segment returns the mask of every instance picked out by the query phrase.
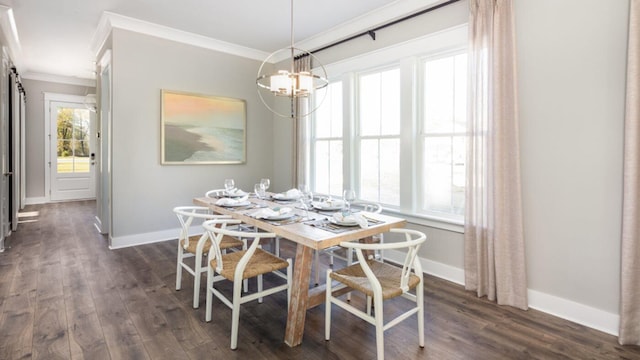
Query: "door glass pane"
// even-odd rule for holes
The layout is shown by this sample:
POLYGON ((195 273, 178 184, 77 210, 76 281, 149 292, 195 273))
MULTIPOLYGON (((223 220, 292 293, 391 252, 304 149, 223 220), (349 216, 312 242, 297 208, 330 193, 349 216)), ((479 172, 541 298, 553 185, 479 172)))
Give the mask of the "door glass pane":
POLYGON ((57 168, 57 173, 85 173, 90 171, 90 154, 91 154, 89 134, 90 124, 90 111, 87 109, 69 108, 59 107, 57 110, 57 168))

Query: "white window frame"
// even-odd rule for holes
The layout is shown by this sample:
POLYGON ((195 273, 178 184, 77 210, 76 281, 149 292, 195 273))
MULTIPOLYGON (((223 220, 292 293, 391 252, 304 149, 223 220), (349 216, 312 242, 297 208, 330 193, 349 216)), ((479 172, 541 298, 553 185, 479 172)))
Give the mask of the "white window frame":
MULTIPOLYGON (((318 141, 333 141, 338 140, 342 141, 343 151, 343 176, 345 170, 344 166, 345 160, 345 154, 347 151, 345 148, 345 124, 347 120, 344 113, 345 89, 345 81, 342 79, 329 80, 330 85, 340 82, 341 84, 341 89, 343 96, 342 102, 343 108, 343 128, 341 137, 337 137, 331 136, 318 138, 316 135, 316 112, 311 118, 309 129, 309 160, 310 158, 308 171, 311 188, 315 190, 317 186, 316 182, 315 169, 316 153, 315 149, 318 141)), ((341 194, 325 194, 323 193, 318 195, 333 196, 337 196, 341 194)), ((343 188, 344 186, 344 178, 343 180, 343 188)), ((325 95, 329 97, 329 94, 325 95)))
MULTIPOLYGON (((401 123, 398 135, 362 135, 360 132, 360 111, 361 107, 359 95, 359 86, 361 77, 373 74, 380 73, 391 70, 398 69, 400 74, 400 98, 402 102, 403 84, 402 80, 403 76, 403 70, 399 63, 391 63, 384 66, 359 72, 355 76, 356 85, 353 100, 356 110, 353 119, 353 129, 351 138, 353 139, 354 159, 358 159, 353 162, 354 166, 350 171, 354 174, 351 188, 355 190, 358 197, 364 200, 379 202, 377 199, 368 199, 362 197, 362 190, 360 186, 361 173, 360 172, 361 146, 362 140, 372 139, 376 140, 391 139, 398 139, 400 144, 400 151, 402 159, 402 137, 403 133, 402 128, 402 104, 399 113, 401 123)), ((384 207, 401 208, 402 200, 400 193, 400 205, 396 205, 381 203, 384 207)), ((403 178, 404 173, 401 164, 399 173, 400 188, 402 188, 403 178)))
MULTIPOLYGON (((427 137, 450 137, 464 135, 461 133, 450 132, 427 136, 423 127, 424 123, 424 103, 417 101, 418 116, 417 127, 417 132, 414 139, 416 142, 416 167, 415 176, 418 182, 425 182, 427 179, 423 179, 425 159, 423 157, 423 151, 427 137)), ((425 187, 417 186, 416 191, 416 197, 414 213, 420 216, 461 225, 464 224, 464 218, 453 214, 427 211, 422 211, 423 206, 422 201, 424 194, 425 187)), ((466 47, 460 47, 460 48, 421 57, 418 66, 417 80, 418 90, 417 99, 423 99, 425 87, 424 80, 424 66, 426 62, 439 59, 455 56, 466 52, 466 47)))
MULTIPOLYGON (((463 220, 441 217, 418 212, 419 201, 415 194, 421 193, 422 161, 421 155, 422 143, 419 126, 421 114, 422 71, 419 66, 425 58, 451 54, 467 48, 468 24, 463 24, 410 41, 361 55, 325 66, 327 73, 331 74, 333 79, 343 81, 343 187, 355 189, 360 197, 359 180, 359 141, 356 110, 357 93, 356 92, 357 74, 369 73, 381 69, 400 66, 401 86, 400 181, 400 207, 385 206, 385 212, 400 215, 406 218, 408 222, 463 233, 463 220)), ((311 165, 309 170, 313 171, 311 165)))

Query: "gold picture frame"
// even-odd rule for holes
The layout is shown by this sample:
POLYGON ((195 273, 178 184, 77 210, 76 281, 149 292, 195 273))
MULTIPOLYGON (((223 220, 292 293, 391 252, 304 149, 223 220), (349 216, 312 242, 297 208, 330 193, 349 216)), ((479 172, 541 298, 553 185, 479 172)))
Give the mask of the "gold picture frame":
POLYGON ((161 164, 165 165, 186 164, 241 164, 246 162, 246 100, 168 90, 162 89, 161 94, 161 164))

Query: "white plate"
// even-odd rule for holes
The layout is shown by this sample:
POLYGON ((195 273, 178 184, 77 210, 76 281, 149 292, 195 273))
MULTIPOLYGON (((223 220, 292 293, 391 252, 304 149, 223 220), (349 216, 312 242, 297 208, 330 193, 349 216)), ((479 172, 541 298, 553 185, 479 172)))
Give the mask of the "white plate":
POLYGON ((219 206, 228 207, 241 207, 250 205, 252 203, 249 201, 244 201, 242 202, 233 204, 229 204, 221 205, 219 206))
POLYGON ((277 193, 279 194, 274 194, 273 197, 274 199, 279 200, 289 201, 298 200, 300 196, 287 197, 286 194, 277 193))
POLYGON ((295 215, 294 212, 290 211, 283 214, 279 214, 271 216, 264 218, 267 220, 281 220, 288 219, 294 216, 295 215))
POLYGON ((343 208, 343 204, 342 203, 338 203, 329 205, 328 203, 320 202, 315 202, 312 204, 315 209, 326 211, 339 210, 343 208))
POLYGON ((359 224, 355 221, 341 221, 336 219, 332 217, 329 217, 328 219, 331 223, 342 226, 356 226, 359 224))

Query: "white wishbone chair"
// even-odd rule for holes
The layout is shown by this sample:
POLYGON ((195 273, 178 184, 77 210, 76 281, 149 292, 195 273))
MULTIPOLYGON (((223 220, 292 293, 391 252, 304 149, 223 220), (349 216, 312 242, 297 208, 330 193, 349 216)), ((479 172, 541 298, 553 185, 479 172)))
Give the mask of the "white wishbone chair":
POLYGON ((396 325, 412 315, 417 313, 419 347, 424 347, 424 290, 422 269, 417 254, 420 247, 426 240, 426 235, 418 231, 406 229, 391 229, 392 233, 401 233, 405 235, 405 241, 380 244, 349 242, 344 242, 340 244, 348 249, 355 249, 359 262, 340 270, 327 269, 325 324, 325 340, 330 340, 331 314, 332 303, 368 322, 376 327, 377 360, 384 360, 384 331, 396 325), (366 259, 362 250, 381 250, 384 249, 407 250, 402 268, 372 259, 366 259), (391 320, 385 324, 383 320, 383 301, 401 296, 415 302, 415 306, 391 320), (367 297, 367 308, 366 313, 347 302, 333 296, 332 292, 344 288, 349 288, 363 292, 367 297), (375 307, 374 316, 371 315, 371 298, 375 307), (338 286, 332 286, 332 280, 338 281, 338 286), (415 289, 415 294, 410 293, 411 289, 415 289))
POLYGON ((220 299, 226 306, 232 309, 231 349, 236 349, 239 324, 240 305, 257 299, 260 304, 263 297, 287 290, 287 310, 290 297, 290 288, 292 281, 292 272, 291 259, 283 259, 261 249, 259 244, 261 239, 276 237, 274 233, 232 230, 226 229, 227 224, 240 224, 239 220, 220 219, 208 221, 203 224, 210 237, 215 240, 209 252, 209 262, 207 280, 206 315, 206 322, 212 321, 212 305, 213 295, 220 299), (224 236, 228 236, 251 239, 251 244, 246 250, 225 254, 221 250, 217 245, 224 236), (277 285, 267 289, 263 289, 262 276, 268 273, 272 273, 287 280, 285 284, 277 285), (257 292, 249 294, 243 296, 241 290, 241 282, 256 276, 258 281, 257 292), (231 300, 225 296, 222 292, 214 287, 215 283, 225 279, 233 282, 233 292, 231 300), (282 269, 286 269, 286 274, 281 273, 282 269))
MULTIPOLYGON (((207 207, 197 206, 180 206, 173 209, 181 225, 178 241, 176 278, 176 290, 181 290, 182 274, 183 268, 189 273, 194 276, 194 281, 193 308, 198 308, 199 304, 200 282, 202 273, 207 271, 206 262, 203 267, 202 258, 208 253, 211 246, 211 241, 206 231, 200 227, 201 223, 207 220, 229 218, 228 216, 212 214, 207 207), (195 256, 193 268, 184 260, 195 256), (190 236, 190 232, 196 232, 198 233, 190 236)), ((246 242, 232 237, 225 237, 221 242, 220 249, 242 248, 246 248, 246 242)))

